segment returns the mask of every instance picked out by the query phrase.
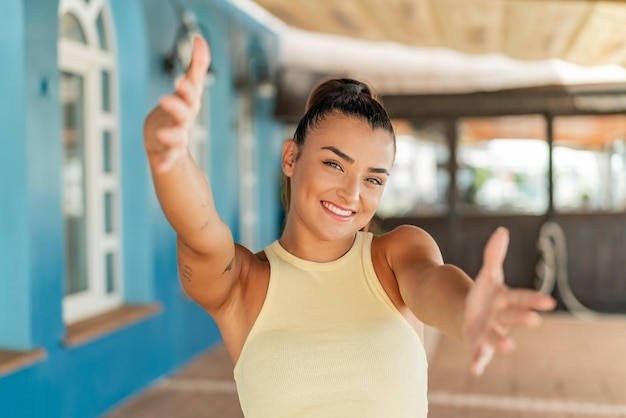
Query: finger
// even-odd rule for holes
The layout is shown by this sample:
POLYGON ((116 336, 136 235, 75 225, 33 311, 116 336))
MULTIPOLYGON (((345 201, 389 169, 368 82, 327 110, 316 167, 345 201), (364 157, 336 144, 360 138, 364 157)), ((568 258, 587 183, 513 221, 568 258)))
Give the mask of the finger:
POLYGON ((481 345, 478 349, 475 354, 473 364, 472 362, 471 370, 473 374, 478 376, 482 375, 487 365, 493 357, 495 351, 493 347, 488 345, 481 345))
POLYGON ((507 352, 511 351, 515 349, 516 345, 513 338, 500 331, 495 329, 491 329, 483 334, 480 339, 480 345, 488 345, 493 347, 498 350, 507 352))
POLYGON ((508 291, 506 297, 508 301, 509 305, 525 309, 531 309, 541 311, 546 311, 554 309, 556 307, 556 303, 555 299, 548 295, 531 290, 525 289, 514 289, 508 291))
POLYGON ((201 90, 205 78, 210 64, 210 53, 208 45, 202 36, 195 36, 193 41, 192 60, 185 76, 194 86, 197 90, 201 90))
POLYGON ((166 148, 180 147, 185 146, 182 144, 186 144, 188 135, 188 129, 184 126, 173 126, 175 127, 163 128, 158 130, 155 135, 158 140, 160 145, 166 148))
POLYGON ((500 326, 504 329, 509 329, 513 327, 534 327, 541 324, 541 316, 537 312, 521 309, 509 309, 499 315, 498 321, 500 326))
POLYGON ((490 237, 485 247, 483 257, 483 266, 481 270, 489 276, 492 276, 497 282, 502 283, 504 278, 502 271, 502 267, 508 249, 509 239, 509 230, 503 227, 499 227, 490 237))
POLYGON ((175 124, 188 124, 193 116, 193 111, 185 101, 176 95, 169 95, 162 98, 159 104, 162 109, 172 118, 175 124))
POLYGON ((183 77, 176 87, 176 94, 187 104, 194 114, 200 107, 200 98, 191 82, 183 77))

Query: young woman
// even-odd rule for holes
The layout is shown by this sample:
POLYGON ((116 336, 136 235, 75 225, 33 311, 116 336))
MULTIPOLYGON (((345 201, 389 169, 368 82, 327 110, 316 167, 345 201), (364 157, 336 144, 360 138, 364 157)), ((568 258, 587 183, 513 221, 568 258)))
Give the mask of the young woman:
POLYGON ((395 137, 389 117, 366 85, 354 80, 341 79, 325 81, 314 90, 293 138, 284 142, 281 167, 287 179, 288 210, 281 238, 256 255, 234 242, 230 228, 218 217, 209 185, 187 152, 188 132, 199 109, 203 80, 210 59, 206 42, 196 38, 191 66, 173 94, 163 98, 145 120, 144 141, 158 198, 169 222, 178 234, 179 277, 187 293, 215 319, 235 367, 234 372, 242 408, 246 417, 425 417, 427 413, 427 363, 419 335, 411 325, 415 318, 465 342, 475 354, 472 371, 480 375, 495 350, 510 351, 515 347, 507 332, 513 327, 538 325, 540 319, 537 311, 553 309, 552 298, 529 290, 513 290, 504 286, 502 265, 508 245, 508 232, 501 227, 491 236, 484 251, 484 264, 474 281, 458 268, 444 263, 437 245, 425 231, 413 226, 403 226, 378 237, 364 231, 376 210, 395 158, 395 137))

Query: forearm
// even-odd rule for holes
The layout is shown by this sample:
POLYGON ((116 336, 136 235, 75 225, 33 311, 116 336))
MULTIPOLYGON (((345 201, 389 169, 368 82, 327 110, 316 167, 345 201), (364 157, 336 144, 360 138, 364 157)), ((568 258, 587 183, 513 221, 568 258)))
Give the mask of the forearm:
POLYGON ((216 211, 210 186, 203 173, 188 154, 181 157, 170 170, 164 172, 157 169, 158 157, 147 153, 156 194, 162 209, 168 221, 181 239, 193 250, 200 253, 211 252, 211 246, 220 241, 219 236, 224 232, 224 225, 216 211))
POLYGON ((414 295, 405 298, 408 307, 420 320, 429 325, 439 329, 443 332, 460 340, 462 339, 462 328, 466 297, 473 283, 470 277, 457 267, 449 264, 435 266, 423 277, 419 281, 419 285, 414 288, 414 295))

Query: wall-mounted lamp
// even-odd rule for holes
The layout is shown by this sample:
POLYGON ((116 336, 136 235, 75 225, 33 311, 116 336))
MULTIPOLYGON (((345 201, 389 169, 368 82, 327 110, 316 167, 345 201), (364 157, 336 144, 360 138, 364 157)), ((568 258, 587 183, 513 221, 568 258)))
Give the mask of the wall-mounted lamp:
POLYGON ((271 79, 268 73, 262 75, 257 81, 256 87, 258 95, 263 98, 268 99, 273 98, 276 94, 277 89, 274 80, 271 79))
MULTIPOLYGON (((182 21, 177 31, 174 43, 171 49, 163 58, 163 70, 167 75, 177 77, 185 73, 191 61, 193 46, 193 40, 196 35, 203 36, 210 46, 210 40, 208 32, 204 33, 200 30, 200 27, 194 14, 189 11, 185 11, 182 16, 182 21)), ((215 72, 210 65, 205 80, 205 84, 212 85, 215 80, 215 72)))
POLYGON ((238 72, 235 84, 237 90, 244 91, 264 99, 270 99, 276 96, 277 89, 275 80, 273 77, 273 72, 269 60, 260 43, 258 41, 251 46, 247 48, 245 55, 238 55, 242 64, 237 66, 238 72))

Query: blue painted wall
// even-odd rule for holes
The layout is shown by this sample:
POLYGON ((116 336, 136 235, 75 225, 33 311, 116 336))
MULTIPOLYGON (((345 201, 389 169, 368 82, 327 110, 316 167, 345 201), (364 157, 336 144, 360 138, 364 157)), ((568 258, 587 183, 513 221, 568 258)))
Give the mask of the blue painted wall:
MULTIPOLYGON (((119 71, 120 129, 122 160, 123 265, 125 301, 162 304, 162 313, 72 349, 62 345, 65 329, 62 319, 64 241, 61 205, 61 150, 57 55, 57 26, 58 0, 1 0, 0 5, 0 56, 4 58, 0 71, 0 124, 2 128, 0 162, 0 349, 44 349, 48 356, 42 361, 0 377, 0 416, 4 418, 23 417, 95 417, 141 390, 156 379, 174 370, 221 339, 216 327, 208 315, 184 296, 177 279, 174 234, 161 212, 153 190, 142 144, 143 119, 161 96, 171 90, 172 80, 161 71, 161 57, 171 46, 179 23, 169 0, 109 0, 116 26, 119 71)), ((233 26, 239 38, 261 37, 268 52, 275 56, 276 40, 265 28, 234 10, 227 1, 183 1, 209 31, 217 80, 209 90, 211 151, 210 172, 219 213, 238 236, 239 177, 234 67, 245 53, 233 46, 233 26)), ((265 245, 278 237, 279 206, 277 181, 280 157, 281 127, 271 118, 273 99, 260 99, 256 120, 259 148, 260 242, 265 245)))
POLYGON ((0 346, 17 349, 28 349, 33 345, 30 330, 30 315, 28 245, 27 192, 27 163, 25 109, 25 47, 23 6, 19 0, 0 1, 0 56, 4 57, 6 63, 12 64, 0 66, 0 124, 3 128, 0 134, 0 170, 0 281, 2 288, 0 292, 0 346))

